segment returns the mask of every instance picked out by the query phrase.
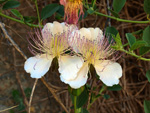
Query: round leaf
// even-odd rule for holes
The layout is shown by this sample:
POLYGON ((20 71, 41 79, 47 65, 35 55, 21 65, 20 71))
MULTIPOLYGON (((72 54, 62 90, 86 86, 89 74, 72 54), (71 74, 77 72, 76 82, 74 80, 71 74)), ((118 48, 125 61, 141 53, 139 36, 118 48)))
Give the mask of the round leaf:
POLYGON ((144 11, 148 14, 150 14, 150 0, 144 0, 144 11))
POLYGON ((20 6, 20 2, 19 1, 11 0, 12 1, 8 1, 4 4, 3 9, 4 10, 12 8, 15 8, 20 6))
POLYGON ((144 103, 144 109, 145 113, 150 113, 150 101, 145 100, 144 103))
POLYGON ((146 73, 146 76, 149 82, 150 82, 150 71, 149 69, 146 73))
POLYGON ((22 16, 18 10, 14 9, 11 10, 11 11, 16 17, 21 18, 21 16, 22 16))
POLYGON ((146 27, 143 33, 143 39, 146 43, 147 41, 147 46, 150 46, 150 26, 149 26, 147 27, 146 27))
POLYGON ((119 85, 114 85, 111 87, 107 87, 108 90, 113 91, 118 91, 122 89, 123 88, 119 85))
POLYGON ((57 4, 50 4, 46 6, 42 9, 41 16, 42 21, 43 20, 51 16, 58 10, 59 10, 59 5, 57 4))
POLYGON ((114 0, 113 3, 113 8, 115 12, 119 13, 125 4, 126 0, 114 0))
POLYGON ((136 38, 130 33, 126 33, 126 37, 129 43, 130 47, 136 42, 136 38))

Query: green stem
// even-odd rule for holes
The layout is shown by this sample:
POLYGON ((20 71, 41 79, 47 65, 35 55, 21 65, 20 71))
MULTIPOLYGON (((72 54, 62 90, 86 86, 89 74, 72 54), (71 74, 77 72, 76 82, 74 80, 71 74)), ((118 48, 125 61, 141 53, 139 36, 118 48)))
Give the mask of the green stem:
POLYGON ((118 50, 126 53, 139 59, 145 61, 150 61, 150 59, 144 58, 140 56, 139 56, 132 52, 124 50, 125 49, 120 49, 118 50))
MULTIPOLYGON (((132 23, 145 24, 146 24, 150 23, 150 20, 146 21, 140 21, 128 20, 117 18, 112 16, 106 15, 102 13, 95 11, 94 12, 94 13, 100 16, 102 16, 110 18, 121 22, 132 23)), ((84 4, 84 7, 88 9, 89 9, 89 6, 84 4)))
POLYGON ((77 96, 74 96, 74 109, 75 113, 79 113, 77 111, 76 103, 77 105, 77 96))
POLYGON ((35 0, 35 2, 37 13, 39 24, 40 26, 41 24, 41 22, 39 12, 38 7, 37 0, 35 0))
POLYGON ((134 23, 145 24, 150 23, 150 21, 140 21, 128 20, 117 18, 112 16, 106 15, 105 14, 94 11, 95 14, 106 17, 116 20, 122 22, 130 23, 134 23))
POLYGON ((93 9, 95 4, 96 4, 96 0, 94 0, 93 5, 93 9))
POLYGON ((0 16, 2 16, 6 18, 17 22, 23 24, 27 25, 31 27, 39 27, 39 25, 37 25, 29 23, 25 23, 25 22, 14 18, 6 15, 0 12, 0 16))
MULTIPOLYGON (((107 87, 106 87, 104 84, 99 92, 99 95, 101 95, 103 91, 105 91, 107 87)), ((94 99, 87 107, 88 111, 92 105, 99 97, 98 97, 94 99)))

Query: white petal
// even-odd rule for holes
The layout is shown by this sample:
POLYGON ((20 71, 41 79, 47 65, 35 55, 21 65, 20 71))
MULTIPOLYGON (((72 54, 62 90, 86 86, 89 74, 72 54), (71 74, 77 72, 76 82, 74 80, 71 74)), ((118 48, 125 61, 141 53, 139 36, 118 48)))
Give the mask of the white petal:
POLYGON ((73 56, 68 56, 70 55, 66 56, 61 56, 59 60, 59 69, 58 69, 62 77, 66 80, 71 80, 75 79, 79 70, 82 66, 84 61, 83 60, 81 57, 73 56))
POLYGON ((61 75, 60 77, 62 82, 63 82, 70 85, 70 87, 75 88, 73 89, 77 89, 85 85, 87 81, 88 77, 87 73, 88 75, 88 64, 86 63, 84 63, 82 67, 81 67, 79 72, 77 73, 77 77, 73 80, 69 80, 69 81, 64 79, 61 75))
POLYGON ((40 78, 45 75, 48 71, 51 64, 53 58, 51 56, 47 56, 44 54, 42 55, 28 58, 25 63, 24 68, 27 73, 30 73, 32 78, 40 78))
POLYGON ((48 23, 43 27, 42 32, 43 33, 45 31, 49 32, 47 31, 52 32, 53 32, 53 24, 52 23, 48 23))
POLYGON ((95 69, 98 75, 100 76, 100 80, 108 86, 112 86, 119 83, 119 79, 122 75, 122 70, 121 65, 116 62, 114 62, 107 60, 102 61, 98 60, 97 60, 94 66, 95 66, 95 69))
POLYGON ((102 39, 103 35, 103 33, 101 29, 97 28, 88 28, 90 31, 92 36, 92 40, 102 39))
POLYGON ((86 39, 91 40, 92 40, 92 36, 90 30, 86 28, 81 28, 80 31, 81 38, 85 37, 86 39))
POLYGON ((63 33, 63 25, 62 27, 61 23, 54 21, 53 24, 53 30, 52 34, 54 35, 59 33, 63 33))

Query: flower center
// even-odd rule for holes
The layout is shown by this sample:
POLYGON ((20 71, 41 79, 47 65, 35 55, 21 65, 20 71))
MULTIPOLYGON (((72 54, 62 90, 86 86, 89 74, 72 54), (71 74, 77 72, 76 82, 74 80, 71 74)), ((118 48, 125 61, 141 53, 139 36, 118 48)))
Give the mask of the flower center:
POLYGON ((64 34, 66 33, 61 33, 63 34, 58 35, 60 34, 55 34, 57 35, 53 36, 45 41, 44 44, 45 52, 52 55, 57 57, 66 52, 64 51, 67 51, 69 46, 68 47, 68 42, 65 35, 64 34))

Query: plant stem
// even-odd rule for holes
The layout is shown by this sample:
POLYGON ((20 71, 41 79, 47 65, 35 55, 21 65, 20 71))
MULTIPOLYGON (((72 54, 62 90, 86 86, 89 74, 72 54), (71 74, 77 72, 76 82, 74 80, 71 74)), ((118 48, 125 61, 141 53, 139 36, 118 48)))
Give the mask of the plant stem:
MULTIPOLYGON (((0 12, 0 16, 2 16, 9 19, 17 22, 23 24, 27 25, 31 27, 39 27, 41 26, 29 23, 26 23, 20 20, 14 18, 6 15, 0 12)), ((42 27, 43 27, 43 26, 42 25, 42 27)))
POLYGON ((96 0, 94 0, 93 5, 93 9, 95 4, 96 4, 96 0))
POLYGON ((75 113, 79 113, 77 111, 76 103, 77 105, 77 96, 74 96, 74 109, 75 113))
POLYGON ((41 24, 41 22, 39 12, 38 7, 37 0, 35 0, 35 2, 37 13, 39 24, 40 26, 41 24))
POLYGON ((94 11, 95 14, 106 17, 116 20, 122 22, 130 23, 134 23, 145 24, 150 23, 150 21, 140 21, 128 20, 117 18, 112 16, 106 15, 102 13, 94 11))
POLYGON ((150 61, 150 59, 144 58, 140 56, 139 56, 132 52, 124 50, 125 49, 120 49, 118 50, 126 53, 139 59, 145 61, 150 61))
MULTIPOLYGON (((141 21, 127 20, 118 18, 108 15, 106 15, 102 13, 95 11, 92 13, 98 14, 96 15, 107 17, 121 22, 132 23, 145 24, 146 24, 150 23, 150 20, 146 21, 141 21)), ((88 9, 89 9, 89 6, 84 4, 84 7, 88 9)))

